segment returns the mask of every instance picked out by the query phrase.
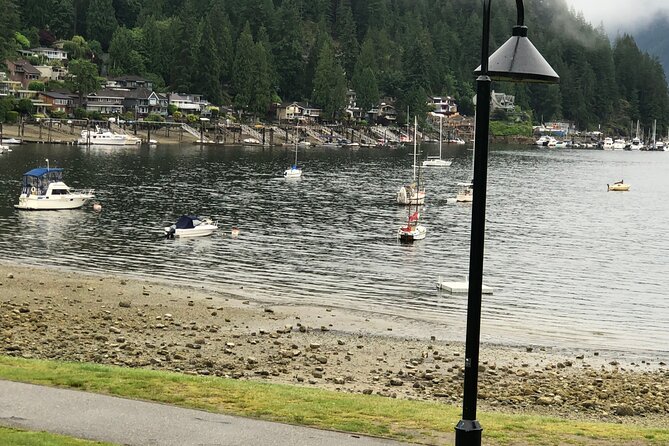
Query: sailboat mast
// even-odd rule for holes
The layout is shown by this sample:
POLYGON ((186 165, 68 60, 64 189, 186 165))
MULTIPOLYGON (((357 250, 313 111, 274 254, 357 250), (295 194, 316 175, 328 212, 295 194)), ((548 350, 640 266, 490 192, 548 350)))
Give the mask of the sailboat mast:
POLYGON ((414 141, 414 151, 413 170, 413 175, 414 183, 416 180, 417 158, 417 118, 415 115, 414 120, 414 133, 413 137, 414 141))
POLYGON ((294 165, 297 167, 298 148, 299 135, 298 130, 298 125, 296 125, 296 129, 295 134, 296 132, 295 139, 295 161, 294 165))
POLYGON ((443 115, 440 115, 440 120, 439 139, 439 157, 441 160, 442 156, 442 137, 443 119, 443 115))

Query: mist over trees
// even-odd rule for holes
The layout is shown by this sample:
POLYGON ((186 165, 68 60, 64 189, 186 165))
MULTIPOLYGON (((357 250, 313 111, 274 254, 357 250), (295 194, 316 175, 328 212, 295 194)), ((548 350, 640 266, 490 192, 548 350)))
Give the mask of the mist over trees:
MULTIPOLYGON (((473 115, 474 69, 479 65, 482 15, 480 2, 468 0, 11 0, 0 0, 0 60, 17 57, 15 50, 28 43, 33 47, 66 40, 73 59, 85 59, 97 65, 99 72, 112 75, 133 74, 149 77, 160 89, 203 94, 214 103, 228 104, 262 115, 272 102, 297 100, 317 103, 330 119, 342 119, 347 87, 357 90, 359 103, 367 109, 385 97, 396 100, 400 121, 407 107, 415 112, 427 111, 426 95, 454 96, 462 114, 473 115)), ((669 123, 669 96, 665 74, 659 61, 640 50, 631 36, 621 35, 612 43, 601 28, 594 27, 568 9, 564 0, 525 2, 525 22, 529 27, 529 37, 561 77, 561 83, 555 86, 495 83, 492 88, 516 96, 516 104, 533 114, 533 121, 569 120, 582 129, 610 128, 629 133, 630 123, 638 120, 647 128, 656 119, 661 130, 669 123)), ((495 1, 492 16, 491 50, 497 48, 510 36, 516 15, 515 0, 495 1)))

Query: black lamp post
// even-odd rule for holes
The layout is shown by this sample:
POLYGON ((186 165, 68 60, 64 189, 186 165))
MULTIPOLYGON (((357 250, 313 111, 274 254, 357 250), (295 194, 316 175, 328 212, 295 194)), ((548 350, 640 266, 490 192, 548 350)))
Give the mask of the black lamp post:
POLYGON ((481 66, 474 71, 478 74, 477 86, 475 150, 469 276, 463 406, 463 415, 456 427, 455 444, 459 446, 481 445, 482 428, 476 417, 479 357, 482 279, 483 271, 488 152, 489 146, 489 122, 492 80, 520 82, 559 83, 559 77, 527 38, 527 29, 524 25, 524 6, 522 0, 516 0, 517 12, 517 24, 513 28, 512 37, 489 58, 490 22, 490 0, 483 0, 483 22, 481 66))

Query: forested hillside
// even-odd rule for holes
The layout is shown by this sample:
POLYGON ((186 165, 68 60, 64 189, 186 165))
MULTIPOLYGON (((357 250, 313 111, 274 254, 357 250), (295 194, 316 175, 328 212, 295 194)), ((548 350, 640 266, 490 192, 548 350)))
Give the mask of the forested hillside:
MULTIPOLYGON (((144 75, 166 90, 203 93, 213 103, 230 104, 262 115, 273 101, 308 100, 320 105, 328 117, 338 117, 345 102, 346 88, 353 88, 358 93, 358 105, 369 108, 385 96, 397 99, 397 110, 424 110, 427 94, 455 96, 463 114, 473 114, 474 68, 480 63, 481 1, 468 0, 54 0, 0 0, 0 51, 4 57, 16 58, 16 47, 49 45, 60 39, 75 40, 81 54, 69 56, 91 59, 103 73, 144 75)), ((626 130, 637 118, 647 127, 655 118, 662 130, 669 121, 669 98, 664 71, 658 61, 639 50, 633 38, 624 35, 611 44, 605 33, 570 13, 563 0, 525 0, 525 12, 531 40, 561 76, 561 85, 494 84, 496 90, 516 95, 516 104, 533 112, 535 121, 562 119, 574 121, 581 128, 611 127, 626 130)), ((509 37, 516 13, 515 0, 500 0, 493 3, 492 48, 496 48, 509 37)))

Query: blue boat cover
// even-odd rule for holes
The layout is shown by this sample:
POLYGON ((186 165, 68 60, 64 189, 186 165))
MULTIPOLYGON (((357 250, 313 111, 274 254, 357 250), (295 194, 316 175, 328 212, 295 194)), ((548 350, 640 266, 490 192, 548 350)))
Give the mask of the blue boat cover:
POLYGON ((61 172, 65 169, 61 168, 54 168, 38 167, 40 168, 35 168, 25 173, 24 176, 41 177, 46 174, 48 173, 55 172, 61 172))
POLYGON ((199 217, 195 216, 192 216, 184 215, 180 217, 179 218, 175 225, 176 229, 187 229, 194 228, 193 220, 199 220, 199 217))

